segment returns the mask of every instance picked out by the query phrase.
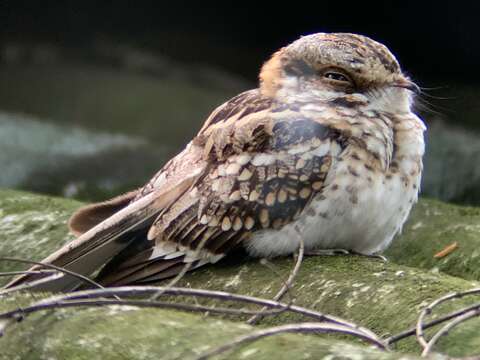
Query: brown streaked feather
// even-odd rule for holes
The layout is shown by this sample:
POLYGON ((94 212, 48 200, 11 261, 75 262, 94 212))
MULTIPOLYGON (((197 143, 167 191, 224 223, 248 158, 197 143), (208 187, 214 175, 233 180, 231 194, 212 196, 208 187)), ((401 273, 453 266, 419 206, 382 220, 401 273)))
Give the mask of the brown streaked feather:
POLYGON ((103 202, 88 205, 77 210, 71 217, 68 222, 68 225, 71 232, 77 236, 81 235, 123 208, 127 206, 138 194, 139 190, 135 190, 103 202))
POLYGON ((186 236, 185 235, 185 234, 189 234, 197 225, 198 220, 196 216, 196 214, 191 214, 185 213, 183 214, 185 218, 183 222, 183 225, 180 225, 175 228, 174 227, 175 231, 167 236, 166 237, 164 233, 164 239, 166 240, 174 238, 180 239, 186 236))
POLYGON ((107 276, 99 278, 97 281, 104 286, 122 286, 145 280, 145 279, 157 274, 164 272, 173 267, 179 267, 181 271, 183 264, 183 257, 170 260, 161 259, 157 261, 152 261, 124 269, 111 273, 107 276))
POLYGON ((221 252, 218 250, 224 246, 224 249, 229 251, 230 250, 234 248, 234 244, 237 244, 234 240, 241 237, 242 233, 238 231, 230 230, 231 231, 221 233, 217 236, 211 246, 209 246, 209 250, 214 253, 217 254, 225 253, 226 252, 221 252), (232 246, 227 246, 230 245, 232 246))
MULTIPOLYGON (((164 270, 160 271, 154 268, 149 272, 151 275, 147 277, 143 277, 138 279, 128 279, 129 281, 132 280, 141 284, 161 281, 175 276, 182 272, 186 264, 182 262, 179 262, 174 265, 164 270)), ((194 270, 204 265, 208 264, 208 262, 204 260, 199 260, 192 263, 189 270, 190 271, 194 270)))
POLYGON ((260 96, 258 89, 246 91, 234 97, 214 110, 200 130, 198 136, 202 136, 207 129, 212 128, 212 125, 225 122, 226 120, 235 121, 252 113, 257 113, 261 111, 270 109, 271 105, 273 101, 272 98, 260 96))
MULTIPOLYGON (((192 236, 189 240, 188 246, 193 249, 197 249, 197 247, 201 244, 205 244, 213 239, 217 238, 222 232, 221 228, 217 226, 215 227, 208 227, 205 232, 203 232, 196 237, 194 239, 192 236)), ((211 252, 215 253, 215 252, 212 248, 211 252)))
MULTIPOLYGON (((183 212, 191 212, 193 207, 199 200, 197 198, 190 196, 190 192, 186 192, 186 196, 179 196, 174 203, 171 204, 168 211, 163 212, 161 217, 157 218, 148 231, 147 238, 151 240, 155 239, 159 234, 157 227, 162 226, 171 222, 176 224, 176 226, 180 227, 185 226, 184 222, 189 220, 189 216, 183 216, 183 212)), ((169 235, 169 232, 165 233, 169 235)), ((194 183, 190 184, 193 185, 194 183)))
POLYGON ((217 253, 224 254, 231 250, 236 248, 241 244, 246 241, 247 241, 251 238, 252 232, 247 231, 241 234, 237 234, 231 241, 227 242, 226 242, 216 249, 217 253))
POLYGON ((152 247, 148 247, 143 250, 138 250, 138 246, 131 246, 135 248, 133 249, 126 248, 124 254, 119 254, 115 262, 112 262, 108 264, 103 268, 101 273, 115 272, 115 271, 133 267, 137 265, 146 263, 151 261, 152 256, 154 248, 152 247))
POLYGON ((209 118, 198 134, 193 140, 192 143, 203 148, 203 155, 205 159, 215 160, 221 160, 235 153, 240 153, 246 150, 251 151, 261 151, 270 137, 272 125, 270 115, 272 107, 276 106, 272 98, 262 96, 259 91, 255 89, 243 93, 235 97, 215 110, 209 118), (225 114, 233 114, 226 118, 225 114))

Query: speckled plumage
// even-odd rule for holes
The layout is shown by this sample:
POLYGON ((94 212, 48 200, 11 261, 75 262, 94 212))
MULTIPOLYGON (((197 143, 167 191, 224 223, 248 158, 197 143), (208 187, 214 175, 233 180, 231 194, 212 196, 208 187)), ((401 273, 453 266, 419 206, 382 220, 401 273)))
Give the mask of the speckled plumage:
MULTIPOLYGON (((88 263, 89 246, 98 232, 116 227, 118 235, 105 237, 118 245, 108 259, 119 253, 100 274, 100 280, 106 284, 119 284, 157 280, 177 273, 182 262, 192 262, 194 267, 218 260, 234 248, 242 246, 253 256, 278 256, 294 252, 299 247, 299 236, 303 239, 307 250, 340 248, 368 254, 384 250, 400 230, 417 198, 422 170, 424 124, 411 110, 413 83, 403 75, 395 58, 386 47, 363 36, 351 34, 315 34, 301 38, 278 52, 262 67, 259 88, 242 93, 214 110, 198 134, 183 151, 167 163, 143 188, 111 201, 82 210, 72 218, 71 226, 79 235, 129 203, 115 224, 110 220, 81 236, 72 250, 88 263), (142 240, 124 241, 133 228, 142 240), (123 226, 129 220, 135 227, 123 226)), ((67 267, 75 256, 66 261, 61 251, 47 260, 67 267)))

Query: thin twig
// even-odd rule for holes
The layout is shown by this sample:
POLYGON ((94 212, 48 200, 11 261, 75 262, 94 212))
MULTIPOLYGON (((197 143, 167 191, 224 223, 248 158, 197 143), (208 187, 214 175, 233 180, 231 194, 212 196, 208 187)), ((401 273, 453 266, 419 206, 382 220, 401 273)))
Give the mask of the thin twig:
MULTIPOLYGON (((74 307, 97 307, 115 305, 123 305, 140 307, 163 308, 170 308, 187 311, 205 312, 209 312, 232 315, 250 315, 258 313, 258 311, 254 311, 242 309, 237 309, 214 307, 210 306, 190 304, 166 302, 161 301, 126 299, 116 300, 118 299, 84 299, 60 301, 48 302, 41 301, 21 309, 21 313, 25 315, 40 311, 52 309, 74 307)), ((18 312, 17 310, 13 310, 1 314, 1 319, 5 319, 14 318, 18 312)), ((270 315, 279 313, 282 309, 270 311, 270 315)))
POLYGON ((365 335, 364 333, 343 325, 327 323, 299 323, 295 324, 291 324, 266 328, 246 335, 241 336, 232 341, 211 350, 195 358, 195 360, 205 360, 211 357, 222 353, 245 343, 253 342, 265 337, 267 337, 284 333, 333 333, 348 334, 367 341, 373 344, 383 350, 388 350, 387 345, 383 343, 383 342, 365 335))
MULTIPOLYGON (((193 262, 189 262, 184 265, 182 269, 165 287, 165 288, 169 288, 173 287, 184 277, 187 272, 191 269, 193 262)), ((195 258, 199 257, 200 253, 202 250, 205 244, 208 239, 208 237, 206 237, 202 239, 202 240, 196 248, 192 257, 195 258)), ((158 293, 152 295, 150 299, 151 300, 156 300, 162 295, 162 291, 159 290, 158 293)))
MULTIPOLYGON (((289 311, 303 315, 320 321, 324 321, 344 326, 356 331, 361 332, 365 336, 381 342, 380 338, 375 334, 369 330, 333 316, 327 315, 308 309, 297 306, 291 306, 271 300, 252 297, 244 295, 239 295, 218 291, 210 291, 201 289, 179 288, 160 288, 162 295, 190 296, 199 297, 213 298, 226 301, 236 301, 269 307, 281 311, 289 311)), ((121 296, 146 296, 159 292, 159 287, 124 287, 79 291, 62 295, 54 296, 40 301, 28 307, 13 310, 0 314, 0 319, 15 319, 28 313, 49 308, 73 306, 77 305, 79 306, 84 304, 94 306, 95 304, 92 300, 99 297, 109 297, 114 295, 121 296), (89 303, 80 303, 79 300, 89 300, 89 303)), ((182 308, 190 307, 187 310, 208 311, 214 312, 213 308, 207 307, 201 308, 197 305, 166 303, 138 300, 138 303, 129 303, 140 306, 148 306, 156 303, 158 306, 182 308)), ((95 302, 100 305, 121 304, 128 305, 124 300, 100 299, 95 302)), ((238 311, 234 310, 230 313, 237 313, 237 315, 244 310, 238 311)), ((231 310, 218 309, 219 312, 227 312, 231 310)), ((272 310, 272 314, 276 313, 272 310)))
MULTIPOLYGON (((282 287, 279 291, 273 298, 273 300, 277 301, 281 300, 284 295, 291 290, 294 281, 298 273, 303 260, 304 252, 304 242, 302 237, 299 237, 299 246, 298 251, 296 257, 296 261, 294 266, 288 278, 282 287)), ((261 311, 259 314, 255 315, 246 321, 248 324, 253 325, 257 323, 263 318, 261 311)), ((265 306, 262 310, 268 310, 265 306)))
MULTIPOLYGON (((434 308, 442 303, 454 299, 458 299, 469 295, 480 294, 480 288, 476 288, 462 292, 457 292, 445 295, 435 300, 422 310, 418 318, 416 326, 416 336, 417 342, 421 345, 424 350, 428 347, 428 343, 426 339, 423 331, 424 327, 424 318, 432 312, 434 308)), ((462 317, 463 315, 459 316, 462 317)), ((464 312, 461 313, 464 314, 464 312)))
MULTIPOLYGON (((113 305, 127 305, 140 307, 171 308, 190 311, 211 312, 224 314, 245 315, 250 315, 256 313, 248 310, 224 308, 217 308, 209 306, 134 299, 130 300, 103 299, 93 299, 95 295, 103 296, 116 294, 137 296, 141 294, 151 293, 157 290, 156 288, 149 288, 135 289, 131 287, 128 289, 116 288, 116 291, 107 291, 108 295, 102 290, 94 290, 72 293, 62 296, 57 296, 42 300, 30 306, 19 309, 13 310, 0 314, 0 319, 16 319, 19 313, 23 316, 39 311, 51 309, 85 306, 91 307, 113 305)), ((369 331, 348 322, 339 322, 338 319, 320 314, 319 318, 324 318, 331 323, 306 323, 287 325, 279 327, 273 328, 270 331, 258 337, 259 338, 272 335, 283 332, 338 332, 353 335, 368 341, 383 349, 387 347, 379 337, 369 331)), ((210 292, 213 294, 207 294, 204 290, 173 288, 169 288, 164 290, 163 294, 168 295, 187 295, 201 296, 212 295, 216 298, 221 298, 228 294, 218 292, 210 292)), ((237 300, 241 299, 245 302, 266 303, 272 303, 272 300, 264 300, 241 296, 238 296, 237 300)), ((236 297, 234 294, 229 294, 227 300, 231 300, 236 297)), ((255 337, 249 338, 241 341, 242 342, 255 340, 255 337)), ((282 308, 286 308, 285 304, 280 304, 282 308)), ((278 311, 272 311, 270 314, 278 313, 278 311)), ((301 312, 301 307, 297 309, 301 312)), ((262 315, 267 315, 264 311, 262 315)))
MULTIPOLYGON (((457 311, 456 311, 441 317, 433 320, 427 323, 423 324, 422 329, 424 330, 435 326, 458 316, 462 315, 467 312, 472 311, 470 310, 480 309, 480 303, 468 307, 457 311)), ((408 330, 403 331, 386 339, 386 342, 390 345, 395 343, 406 338, 416 334, 416 327, 413 327, 408 330)))
MULTIPOLYGON (((0 321, 0 338, 6 329, 12 322, 17 322, 24 319, 26 315, 36 312, 52 309, 75 307, 98 307, 112 305, 125 305, 141 307, 176 309, 176 310, 191 311, 232 315, 254 315, 259 312, 242 309, 235 309, 214 307, 210 306, 176 303, 146 300, 114 299, 88 299, 46 302, 41 301, 29 306, 20 308, 1 314, 0 321), (2 323, 2 319, 7 320, 2 323)), ((275 315, 286 310, 284 309, 274 309, 263 313, 266 315, 275 315)))
MULTIPOLYGON (((161 290, 163 295, 167 296, 189 296, 211 298, 226 301, 230 301, 248 303, 261 306, 267 306, 273 309, 283 309, 309 317, 318 321, 326 321, 352 327, 356 327, 362 331, 375 335, 367 329, 361 328, 354 324, 339 318, 333 316, 320 313, 316 311, 293 305, 290 305, 267 299, 258 298, 245 295, 241 295, 220 291, 214 291, 199 289, 171 287, 173 288, 146 286, 126 286, 124 287, 117 287, 79 291, 55 296, 40 301, 35 305, 73 300, 86 299, 90 299, 102 297, 109 297, 114 295, 121 296, 147 296, 155 293, 161 290)), ((11 317, 13 314, 21 312, 18 310, 14 310, 7 313, 0 314, 0 319, 11 317)))
POLYGON ((475 309, 464 314, 456 318, 441 328, 430 340, 427 344, 423 351, 421 355, 423 357, 428 356, 436 342, 443 336, 445 335, 452 329, 461 323, 466 321, 472 318, 480 316, 480 309, 475 309))
MULTIPOLYGON (((234 294, 229 292, 190 288, 145 286, 128 286, 123 287, 87 290, 63 295, 52 298, 63 300, 71 299, 92 298, 103 296, 119 295, 134 296, 146 296, 161 291, 161 295, 186 296, 210 298, 226 301, 243 302, 261 306, 266 306, 275 309, 282 309, 286 311, 292 312, 324 322, 329 322, 351 327, 363 332, 371 337, 378 338, 378 336, 368 329, 334 316, 325 314, 306 308, 294 305, 283 303, 277 301, 239 294, 234 294)), ((46 299, 43 301, 48 301, 52 299, 46 299)), ((0 320, 2 316, 0 313, 0 320)))

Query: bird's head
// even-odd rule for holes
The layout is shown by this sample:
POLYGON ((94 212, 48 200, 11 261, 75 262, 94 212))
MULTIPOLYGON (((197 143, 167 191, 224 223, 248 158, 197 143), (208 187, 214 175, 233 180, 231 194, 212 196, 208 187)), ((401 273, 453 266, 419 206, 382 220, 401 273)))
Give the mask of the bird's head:
POLYGON ((326 101, 333 100, 346 94, 358 94, 365 97, 370 109, 383 111, 408 112, 411 106, 413 92, 417 92, 418 88, 409 78, 402 73, 400 66, 394 55, 383 45, 367 37, 359 35, 346 33, 318 33, 302 37, 274 54, 270 60, 265 63, 260 74, 260 88, 263 94, 283 101, 326 101))

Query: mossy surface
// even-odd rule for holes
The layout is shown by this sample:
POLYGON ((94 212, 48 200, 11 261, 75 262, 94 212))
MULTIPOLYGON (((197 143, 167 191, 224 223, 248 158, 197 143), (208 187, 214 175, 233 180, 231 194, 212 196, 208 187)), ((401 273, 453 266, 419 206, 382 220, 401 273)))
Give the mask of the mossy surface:
MULTIPOLYGON (((359 256, 339 256, 335 257, 306 257, 291 293, 295 300, 295 304, 314 309, 321 312, 341 317, 368 328, 380 335, 387 336, 395 334, 414 326, 419 312, 424 306, 442 295, 475 287, 478 283, 438 273, 359 256)), ((210 289, 220 289, 232 292, 267 298, 272 298, 282 285, 293 265, 292 260, 280 259, 273 262, 275 272, 253 260, 240 266, 227 264, 221 264, 197 271, 185 278, 180 285, 210 289)), ((444 342, 440 342, 439 348, 451 354, 463 354, 471 349, 480 348, 480 338, 477 333, 480 322, 464 324, 462 333, 450 335, 449 347, 444 347, 444 342), (464 347, 469 342, 473 347, 464 347)), ((289 314, 285 314, 264 319, 263 324, 276 325, 293 321, 301 321, 300 317, 289 314)), ((413 338, 398 343, 395 350, 411 352, 418 350, 418 346, 413 338)), ((442 307, 442 314, 453 310, 453 305, 442 307)), ((461 306, 459 301, 454 307, 461 306)))
MULTIPOLYGON (((73 200, 44 196, 9 190, 0 190, 0 256, 36 260, 41 260, 61 245, 73 239, 72 235, 68 234, 67 221, 72 212, 82 204, 73 200)), ((0 271, 8 271, 19 268, 18 264, 11 262, 0 262, 0 271)), ((0 278, 0 284, 6 280, 0 278)))
MULTIPOLYGON (((26 359, 106 359, 191 359, 205 352, 252 331, 252 327, 239 323, 191 314, 164 310, 149 310, 126 306, 110 306, 106 308, 74 309, 62 310, 33 316, 22 323, 8 329, 0 343, 2 349, 0 359, 26 359)), ((220 359, 318 359, 326 357, 348 359, 398 359, 406 356, 396 353, 385 353, 370 347, 355 345, 343 341, 310 335, 285 334, 263 339, 256 342, 238 347, 214 358, 220 359)))
POLYGON ((395 240, 385 254, 392 262, 442 272, 467 279, 480 280, 480 207, 457 206, 430 199, 422 199, 414 208, 404 229, 403 234, 395 240), (457 244, 455 249, 445 256, 438 258, 434 256, 453 243, 457 244))
MULTIPOLYGON (((370 329, 380 335, 388 336, 414 326, 420 309, 439 296, 479 286, 475 251, 479 241, 480 209, 454 206, 431 200, 420 200, 403 234, 388 252, 389 262, 360 256, 306 257, 293 288, 284 300, 294 297, 296 304, 341 317, 370 329), (432 257, 454 240, 458 242, 458 248, 441 260, 432 257)), ((203 316, 172 311, 118 307, 89 309, 73 309, 45 312, 27 317, 22 323, 10 326, 0 344, 5 358, 32 359, 85 359, 89 358, 169 359, 194 357, 199 351, 221 344, 237 335, 248 333, 253 329, 241 323, 241 318, 203 316)), ((0 193, 0 256, 12 256, 39 260, 72 237, 67 233, 66 219, 81 203, 74 201, 4 190, 0 193)), ((228 353, 222 358, 315 358, 342 356, 346 358, 397 358, 409 353, 419 354, 419 347, 412 338, 399 342, 391 354, 380 353, 349 337, 284 335, 266 339, 228 353)), ((293 264, 292 258, 270 260, 273 270, 256 260, 235 259, 224 261, 188 274, 178 286, 220 290, 268 298, 273 297, 288 276, 293 264)), ((472 354, 480 348, 479 321, 472 321, 464 324, 440 341, 437 350, 456 356, 472 354)), ((260 326, 283 324, 304 319, 289 313, 265 318, 260 326)), ((20 297, 0 299, 0 311, 31 303, 31 297, 24 295, 20 297)), ((470 299, 463 299, 442 307, 438 313, 446 313, 467 303, 470 299)), ((25 268, 18 264, 0 262, 0 271, 25 268)), ((216 302, 222 307, 235 305, 216 302)), ((193 301, 178 297, 175 301, 193 301)))

